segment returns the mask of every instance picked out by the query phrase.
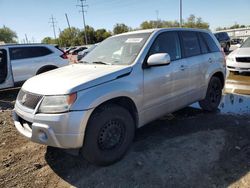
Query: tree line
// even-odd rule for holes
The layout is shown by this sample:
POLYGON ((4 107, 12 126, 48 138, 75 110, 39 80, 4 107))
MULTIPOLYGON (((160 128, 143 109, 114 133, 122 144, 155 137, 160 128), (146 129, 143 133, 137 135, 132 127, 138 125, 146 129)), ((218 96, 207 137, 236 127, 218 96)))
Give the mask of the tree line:
MULTIPOLYGON (((90 26, 86 26, 87 38, 87 42, 88 44, 92 44, 100 42, 108 37, 112 35, 118 34, 126 32, 131 31, 142 29, 163 28, 168 28, 179 27, 180 25, 178 21, 153 20, 149 21, 145 21, 140 24, 139 28, 132 28, 128 26, 123 23, 118 23, 114 25, 113 30, 114 31, 108 31, 105 29, 99 29, 95 30, 94 28, 90 26)), ((59 44, 59 46, 75 46, 82 45, 86 44, 85 37, 84 39, 85 30, 81 30, 77 28, 73 27, 71 28, 67 28, 62 31, 57 39, 53 39, 50 37, 45 37, 42 41, 42 43, 53 44, 59 44)), ((191 15, 185 20, 183 20, 183 24, 182 27, 189 28, 194 28, 209 29, 209 25, 208 23, 203 21, 202 18, 194 16, 196 15, 191 15)))
MULTIPOLYGON (((115 24, 112 31, 109 31, 103 28, 95 30, 92 26, 86 26, 86 30, 80 29, 75 27, 67 28, 60 32, 59 37, 55 39, 50 37, 46 37, 40 42, 48 44, 57 44, 62 47, 71 46, 85 45, 86 43, 84 35, 87 31, 87 43, 90 44, 98 43, 112 35, 118 34, 130 31, 142 29, 165 28, 180 27, 180 23, 177 21, 155 20, 147 21, 142 22, 138 28, 132 28, 123 23, 119 23, 115 24)), ((209 29, 209 23, 203 21, 201 17, 196 17, 195 15, 191 14, 188 18, 182 21, 182 27, 187 28, 194 28, 209 29)), ((2 27, 4 28, 0 28, 0 41, 4 41, 6 43, 13 43, 17 42, 17 34, 9 28, 5 26, 2 27)), ((234 24, 233 26, 229 27, 230 29, 237 28, 245 27, 245 25, 234 24)), ((225 28, 217 28, 218 30, 225 28)))

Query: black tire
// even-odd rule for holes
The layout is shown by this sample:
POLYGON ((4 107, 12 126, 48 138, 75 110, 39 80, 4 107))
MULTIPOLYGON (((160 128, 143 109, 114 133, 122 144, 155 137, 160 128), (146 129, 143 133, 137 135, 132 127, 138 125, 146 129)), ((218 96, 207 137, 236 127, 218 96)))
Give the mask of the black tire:
POLYGON ((99 107, 91 116, 86 129, 85 133, 85 137, 83 146, 80 151, 84 158, 90 162, 98 165, 105 166, 114 163, 122 158, 125 154, 132 142, 134 137, 135 129, 135 124, 133 119, 131 115, 127 110, 120 106, 114 104, 110 104, 99 107))
POLYGON ((200 101, 199 100, 199 104, 202 109, 206 111, 213 112, 217 110, 221 100, 222 94, 222 84, 219 78, 217 77, 212 77, 209 83, 205 99, 204 99, 200 101))
POLYGON ((230 48, 230 45, 228 44, 227 43, 225 49, 224 47, 224 52, 229 52, 230 48))

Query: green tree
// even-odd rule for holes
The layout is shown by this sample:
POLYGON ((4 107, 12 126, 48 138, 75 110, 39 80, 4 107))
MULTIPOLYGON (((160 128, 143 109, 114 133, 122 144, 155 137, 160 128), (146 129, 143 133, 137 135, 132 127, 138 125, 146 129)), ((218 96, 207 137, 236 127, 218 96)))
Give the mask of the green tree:
POLYGON ((113 33, 116 34, 125 33, 123 32, 128 32, 130 29, 128 26, 122 23, 119 24, 118 22, 114 27, 113 29, 113 33))
POLYGON ((47 44, 55 44, 55 39, 53 39, 50 37, 45 37, 44 40, 43 38, 41 42, 47 44))
MULTIPOLYGON (((87 25, 86 28, 87 36, 88 44, 94 44, 96 40, 95 31, 93 27, 87 25)), ((79 39, 81 43, 82 44, 86 44, 85 39, 85 31, 83 30, 84 31, 80 31, 79 35, 79 39)))
POLYGON ((16 43, 17 41, 17 36, 16 32, 12 31, 10 28, 3 26, 3 28, 0 28, 0 41, 4 41, 6 43, 16 43))
POLYGON ((76 46, 82 44, 80 38, 80 30, 78 28, 72 27, 70 28, 72 29, 67 28, 62 31, 59 36, 59 40, 62 46, 76 46))
POLYGON ((209 29, 209 25, 208 23, 203 21, 201 17, 196 17, 195 15, 191 14, 187 19, 187 21, 184 21, 183 27, 190 28, 196 28, 205 29, 209 29))
POLYGON ((102 41, 107 38, 111 36, 111 33, 107 31, 105 30, 107 29, 99 29, 95 31, 95 35, 96 41, 95 42, 97 43, 102 41))

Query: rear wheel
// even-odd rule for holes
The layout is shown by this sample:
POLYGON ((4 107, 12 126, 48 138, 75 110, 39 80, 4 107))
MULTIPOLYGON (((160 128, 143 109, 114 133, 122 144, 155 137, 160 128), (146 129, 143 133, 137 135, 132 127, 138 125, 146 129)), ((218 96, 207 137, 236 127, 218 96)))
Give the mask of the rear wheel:
POLYGON ((113 163, 117 161, 122 158, 128 149, 134 138, 135 126, 134 121, 131 115, 127 110, 120 106, 114 104, 110 104, 99 107, 91 116, 86 129, 85 137, 83 146, 81 150, 81 153, 85 159, 92 163, 99 165, 108 165, 113 163))
POLYGON ((205 99, 200 101, 199 102, 200 107, 204 110, 212 112, 217 110, 218 107, 221 100, 222 94, 222 84, 219 78, 217 77, 212 77, 209 83, 205 99))

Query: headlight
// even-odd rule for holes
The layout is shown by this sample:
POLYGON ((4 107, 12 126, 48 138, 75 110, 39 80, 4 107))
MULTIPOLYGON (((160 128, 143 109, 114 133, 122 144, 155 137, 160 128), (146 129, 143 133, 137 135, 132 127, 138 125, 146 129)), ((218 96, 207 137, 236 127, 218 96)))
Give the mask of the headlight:
POLYGON ((77 97, 77 94, 75 93, 73 93, 68 95, 52 96, 45 96, 42 102, 41 103, 38 111, 41 113, 60 113, 64 112, 69 111, 70 107, 75 101, 77 97))
POLYGON ((234 62, 235 58, 231 57, 227 57, 227 60, 230 61, 234 62))

